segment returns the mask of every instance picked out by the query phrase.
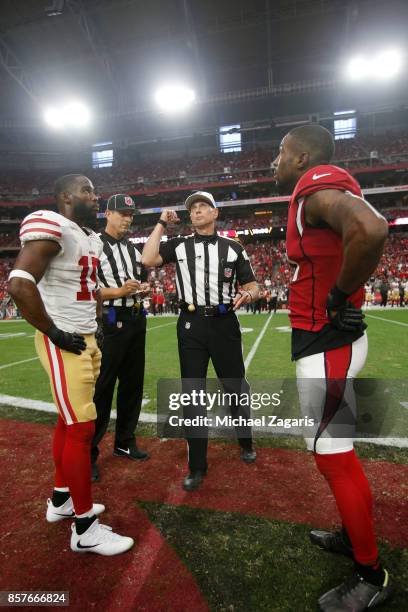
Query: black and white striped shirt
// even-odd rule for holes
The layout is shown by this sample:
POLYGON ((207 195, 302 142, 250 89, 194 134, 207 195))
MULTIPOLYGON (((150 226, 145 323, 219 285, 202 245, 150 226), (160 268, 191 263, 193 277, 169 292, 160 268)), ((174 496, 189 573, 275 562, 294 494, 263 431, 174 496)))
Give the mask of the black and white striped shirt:
POLYGON ((247 254, 242 245, 230 238, 221 237, 216 234, 209 236, 201 236, 196 234, 192 236, 172 238, 161 244, 159 251, 164 263, 175 262, 176 266, 176 282, 178 298, 182 301, 200 306, 215 306, 219 304, 230 304, 235 296, 238 288, 238 283, 242 285, 256 280, 247 254))
MULTIPOLYGON (((98 267, 98 275, 99 283, 101 288, 112 288, 121 287, 126 280, 133 279, 142 282, 147 281, 147 272, 141 262, 141 252, 136 244, 128 239, 117 240, 104 231, 98 235, 103 243, 103 249, 98 267)), ((133 306, 136 300, 136 296, 128 296, 126 297, 108 300, 104 300, 104 305, 114 306, 129 307, 133 306)))

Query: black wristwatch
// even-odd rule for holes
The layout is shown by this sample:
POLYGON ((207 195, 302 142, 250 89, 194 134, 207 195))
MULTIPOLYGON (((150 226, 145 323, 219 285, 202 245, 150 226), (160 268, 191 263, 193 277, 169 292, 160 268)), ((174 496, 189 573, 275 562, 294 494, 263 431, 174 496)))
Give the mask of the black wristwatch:
POLYGON ((165 228, 167 228, 167 222, 161 219, 159 219, 157 223, 161 225, 165 228))

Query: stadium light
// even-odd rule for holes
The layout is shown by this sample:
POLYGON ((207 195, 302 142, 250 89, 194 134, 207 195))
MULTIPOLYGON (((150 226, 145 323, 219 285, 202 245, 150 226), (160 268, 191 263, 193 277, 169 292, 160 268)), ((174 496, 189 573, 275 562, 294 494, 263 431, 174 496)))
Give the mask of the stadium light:
POLYGON ((76 101, 72 101, 65 105, 60 107, 51 107, 45 110, 44 115, 44 119, 47 124, 54 129, 75 128, 81 128, 86 126, 90 120, 90 113, 87 107, 83 103, 76 101))
POLYGON ((349 76, 352 80, 357 81, 365 78, 370 72, 370 64, 368 60, 361 56, 351 59, 348 65, 347 70, 349 76))
POLYGON ((381 52, 374 58, 373 71, 373 76, 377 76, 378 78, 385 79, 392 78, 397 75, 400 70, 402 66, 402 54, 395 49, 390 49, 381 52))
POLYGON ((44 113, 44 119, 47 124, 51 127, 55 129, 62 129, 64 126, 64 120, 63 115, 60 109, 52 108, 47 108, 44 113))
POLYGON ((155 101, 159 108, 164 112, 172 113, 186 110, 194 102, 196 97, 195 93, 191 88, 181 85, 166 85, 157 90, 155 94, 155 101))
POLYGON ((366 80, 371 78, 377 80, 387 80, 396 76, 401 70, 403 62, 403 57, 401 52, 396 49, 385 49, 371 56, 358 56, 350 60, 346 67, 346 73, 351 80, 356 81, 366 80))

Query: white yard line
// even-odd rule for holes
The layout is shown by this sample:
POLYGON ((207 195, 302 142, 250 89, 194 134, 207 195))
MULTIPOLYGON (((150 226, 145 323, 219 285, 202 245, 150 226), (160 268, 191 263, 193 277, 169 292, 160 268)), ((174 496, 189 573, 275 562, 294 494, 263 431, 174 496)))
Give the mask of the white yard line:
POLYGON ((39 359, 38 357, 34 357, 32 358, 31 358, 3 365, 0 366, 0 370, 25 363, 26 363, 39 359))
MULTIPOLYGON (((0 405, 4 405, 50 413, 57 413, 57 409, 53 403, 44 401, 6 395, 0 395, 0 405)), ((408 448, 408 438, 390 437, 388 438, 358 438, 354 441, 390 447, 408 448)), ((156 424, 157 420, 157 413, 151 413, 141 412, 139 420, 142 423, 156 424)), ((253 431, 259 434, 266 433, 270 433, 268 429, 260 427, 254 427, 253 431)), ((148 399, 143 399, 142 406, 146 405, 151 401, 148 399)), ((111 420, 116 420, 116 412, 111 413, 111 420)), ((294 435, 289 430, 284 432, 287 435, 294 435)))
POLYGON ((266 321, 249 352, 244 363, 246 371, 248 369, 255 355, 261 341, 272 319, 273 314, 268 316, 266 321))
POLYGON ((0 333, 0 340, 10 339, 11 338, 23 337, 27 337, 26 333, 24 332, 16 332, 12 333, 4 333, 6 334, 0 333))
POLYGON ((158 325, 157 325, 150 327, 147 328, 147 331, 151 331, 156 329, 166 327, 171 325, 175 325, 176 323, 176 321, 174 321, 169 323, 158 325))
MULTIPOLYGON (((0 366, 0 370, 14 366, 29 362, 38 359, 38 357, 34 357, 29 359, 28 359, 3 365, 0 366)), ((162 325, 158 325, 147 329, 147 331, 150 331, 154 329, 165 327, 171 325, 175 325, 176 322, 170 322, 172 323, 167 323, 162 325)), ((34 333, 32 336, 25 336, 30 338, 34 337, 34 333)))
MULTIPOLYGON (((0 394, 0 405, 4 405, 28 409, 51 413, 58 413, 54 403, 37 400, 0 394)), ((140 416, 140 421, 147 423, 156 423, 156 415, 142 412, 140 416)), ((150 403, 150 399, 143 399, 142 406, 145 406, 150 403)), ((116 418, 116 412, 112 412, 111 417, 114 421, 116 418)))
POLYGON ((408 323, 403 322, 385 318, 383 317, 370 315, 365 312, 365 316, 371 318, 399 325, 403 326, 408 327, 408 323))

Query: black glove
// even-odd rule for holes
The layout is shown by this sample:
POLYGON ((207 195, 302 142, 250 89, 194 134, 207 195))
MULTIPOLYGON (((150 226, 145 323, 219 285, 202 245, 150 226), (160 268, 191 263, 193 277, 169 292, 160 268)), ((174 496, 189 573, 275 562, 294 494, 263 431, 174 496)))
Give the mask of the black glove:
POLYGON ((101 319, 96 319, 97 323, 97 329, 95 333, 96 345, 97 343, 98 348, 102 351, 104 340, 103 324, 101 319))
POLYGON ((46 334, 54 344, 60 348, 79 355, 82 351, 86 349, 86 344, 85 340, 83 336, 79 334, 66 332, 60 329, 53 324, 47 331, 46 334))
POLYGON ((347 299, 350 296, 341 290, 335 285, 328 295, 326 306, 329 320, 332 326, 341 331, 346 331, 350 332, 357 331, 364 331, 367 327, 363 320, 365 316, 362 311, 362 309, 354 307, 347 299))

